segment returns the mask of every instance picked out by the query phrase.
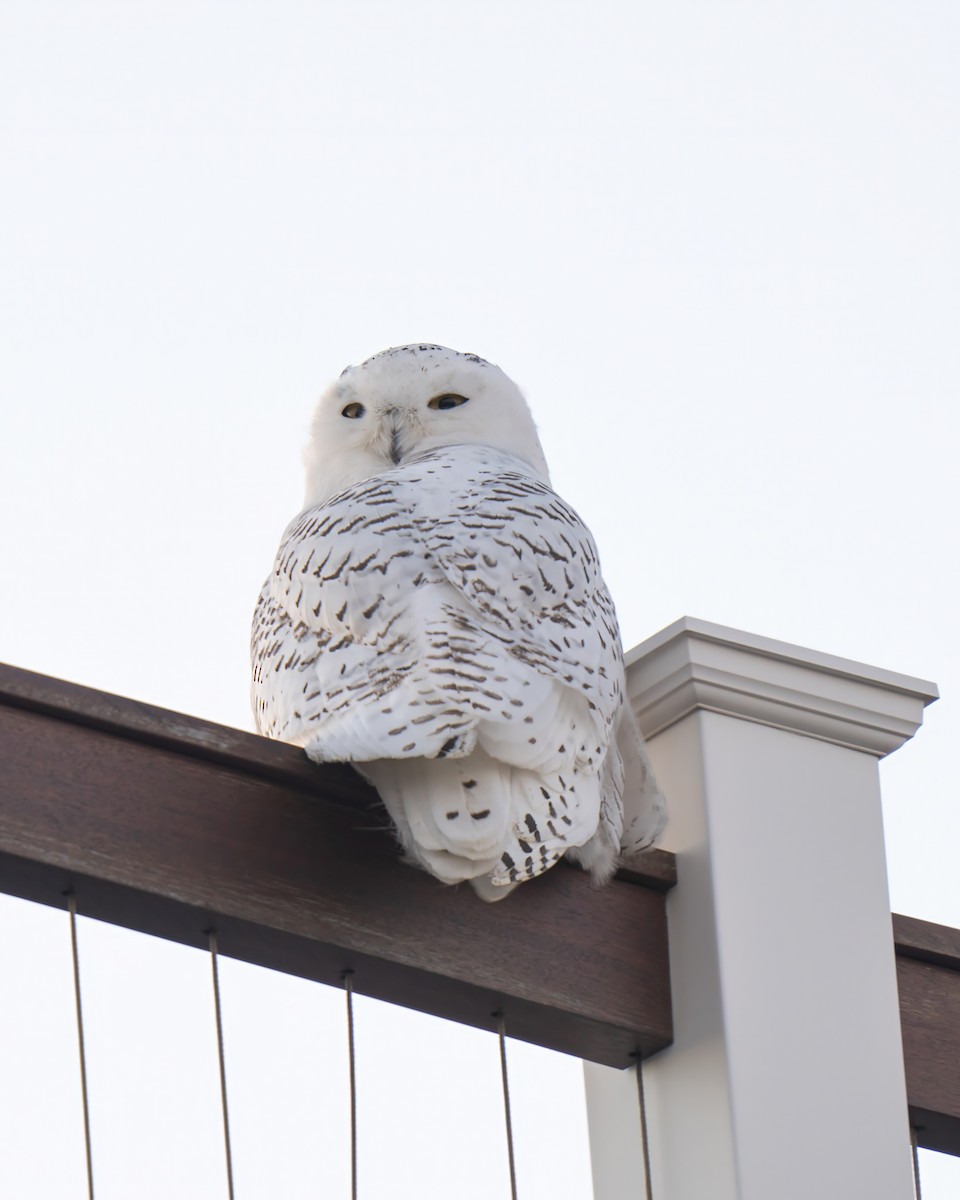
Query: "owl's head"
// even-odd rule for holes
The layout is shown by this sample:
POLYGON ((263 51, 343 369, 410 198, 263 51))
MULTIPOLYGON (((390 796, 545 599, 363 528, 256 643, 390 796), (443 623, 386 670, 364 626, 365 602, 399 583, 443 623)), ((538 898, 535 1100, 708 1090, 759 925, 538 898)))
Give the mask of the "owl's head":
POLYGON ((423 452, 456 445, 481 445, 508 452, 524 462, 547 483, 548 471, 531 413, 519 388, 496 366, 476 356, 429 344, 415 344, 387 349, 357 366, 348 367, 323 395, 313 418, 310 440, 305 451, 307 506, 321 503, 350 484, 375 476, 423 452))

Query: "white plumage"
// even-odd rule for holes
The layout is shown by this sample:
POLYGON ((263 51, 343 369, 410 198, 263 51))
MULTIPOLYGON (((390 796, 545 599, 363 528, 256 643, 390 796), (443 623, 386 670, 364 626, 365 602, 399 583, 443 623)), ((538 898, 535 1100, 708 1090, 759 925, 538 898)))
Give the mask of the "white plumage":
POLYGON ((553 492, 533 420, 520 391, 498 368, 477 357, 430 344, 392 348, 343 373, 319 401, 306 454, 306 508, 289 524, 257 606, 252 634, 253 700, 259 732, 301 745, 316 762, 351 761, 377 788, 409 857, 446 883, 469 880, 484 899, 498 899, 568 854, 603 881, 613 873, 622 849, 631 854, 651 843, 662 827, 665 811, 626 695, 619 632, 592 538, 575 512, 553 492))

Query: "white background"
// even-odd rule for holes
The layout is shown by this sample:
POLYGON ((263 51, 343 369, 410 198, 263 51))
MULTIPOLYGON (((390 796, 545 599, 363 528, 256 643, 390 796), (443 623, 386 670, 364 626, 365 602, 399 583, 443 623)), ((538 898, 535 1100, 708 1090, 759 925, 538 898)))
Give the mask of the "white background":
MULTIPOLYGON (((749 3, 514 2, 105 3, 8 0, 0 7, 0 565, 0 659, 248 729, 246 650, 250 609, 283 527, 301 503, 300 449, 316 394, 343 367, 387 346, 425 338, 492 358, 527 390, 558 488, 593 527, 629 646, 685 613, 938 681, 943 695, 915 740, 882 766, 893 909, 960 926, 953 749, 958 725, 957 410, 960 253, 960 9, 945 0, 749 3)), ((82 921, 97 1183, 101 1200, 224 1196, 207 960, 200 954, 82 921)), ((227 961, 222 967, 239 1198, 347 1195, 342 996, 227 961)), ((363 1197, 476 1198, 507 1194, 495 1040, 359 1000, 363 1197)), ((23 1200, 84 1194, 66 917, 7 899, 0 908, 0 1193, 23 1200)), ((512 1045, 522 1200, 590 1195, 578 1063, 512 1045)), ((960 1195, 958 1163, 923 1155, 926 1200, 960 1195)), ((830 835, 829 816, 811 806, 810 847, 830 835)))

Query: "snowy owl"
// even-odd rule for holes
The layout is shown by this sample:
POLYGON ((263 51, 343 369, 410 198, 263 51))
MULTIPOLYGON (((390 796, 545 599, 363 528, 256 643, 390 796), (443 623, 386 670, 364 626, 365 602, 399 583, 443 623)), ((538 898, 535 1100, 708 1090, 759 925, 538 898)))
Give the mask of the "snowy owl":
POLYGON ((567 855, 603 882, 615 871, 621 852, 633 853, 652 843, 663 825, 664 808, 636 722, 626 698, 620 632, 592 537, 576 513, 553 490, 533 419, 520 390, 499 368, 477 356, 427 343, 390 348, 343 372, 319 400, 307 448, 305 508, 288 526, 255 612, 252 636, 253 702, 259 732, 300 745, 317 762, 350 762, 377 788, 408 858, 448 884, 468 880, 483 899, 496 900, 567 855))

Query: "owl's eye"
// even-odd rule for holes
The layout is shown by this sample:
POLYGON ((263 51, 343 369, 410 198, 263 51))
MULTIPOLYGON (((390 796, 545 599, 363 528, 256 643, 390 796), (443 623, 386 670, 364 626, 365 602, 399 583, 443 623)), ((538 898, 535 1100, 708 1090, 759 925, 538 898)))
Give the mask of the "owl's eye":
POLYGON ((342 410, 341 415, 346 418, 351 419, 357 419, 363 416, 365 412, 364 406, 357 402, 350 402, 342 410))
POLYGON ((448 410, 465 404, 469 398, 455 394, 444 394, 432 398, 428 403, 428 407, 437 410, 448 410))

